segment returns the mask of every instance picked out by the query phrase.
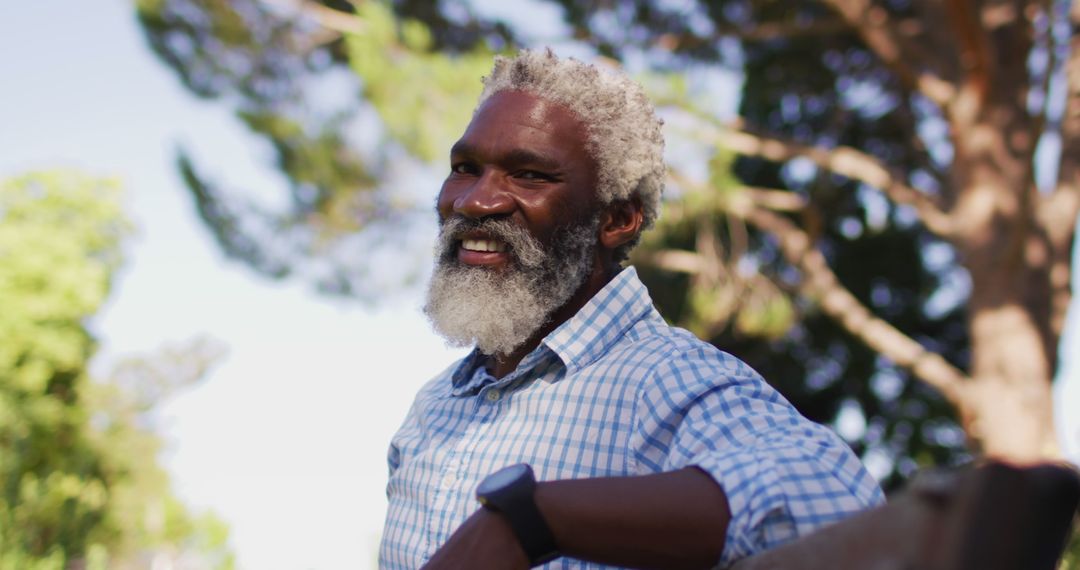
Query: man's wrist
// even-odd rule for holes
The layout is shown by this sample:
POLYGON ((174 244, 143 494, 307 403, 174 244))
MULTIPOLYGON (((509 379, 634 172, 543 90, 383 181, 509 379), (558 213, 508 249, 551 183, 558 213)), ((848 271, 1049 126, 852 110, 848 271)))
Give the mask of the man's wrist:
POLYGON ((537 483, 531 467, 525 464, 518 464, 507 467, 489 475, 480 485, 477 490, 477 497, 484 508, 499 513, 510 528, 529 561, 530 566, 536 566, 557 558, 560 554, 551 531, 535 503, 535 493, 537 483))
MULTIPOLYGON (((518 560, 509 560, 511 567, 530 567, 529 557, 505 515, 497 511, 486 508, 480 508, 475 516, 482 518, 480 527, 483 540, 491 540, 513 545, 510 549, 516 554, 510 555, 518 560)), ((510 551, 505 551, 509 555, 510 551)))

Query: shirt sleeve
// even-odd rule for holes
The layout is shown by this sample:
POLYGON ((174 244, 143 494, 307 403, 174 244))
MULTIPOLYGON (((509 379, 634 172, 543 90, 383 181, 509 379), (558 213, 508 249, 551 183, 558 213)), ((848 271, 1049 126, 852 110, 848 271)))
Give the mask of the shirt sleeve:
POLYGON ((807 420, 745 363, 706 344, 681 351, 657 363, 653 377, 640 391, 636 412, 636 428, 629 444, 638 473, 665 472, 695 465, 713 477, 725 492, 732 516, 727 529, 720 566, 725 567, 740 559, 791 540, 885 500, 878 486, 844 442, 828 428, 807 420))
POLYGON ((400 466, 402 458, 401 449, 398 440, 398 436, 405 427, 415 423, 415 418, 416 414, 415 409, 418 403, 414 402, 410 407, 405 419, 400 427, 391 440, 387 453, 388 477, 392 477, 400 466))

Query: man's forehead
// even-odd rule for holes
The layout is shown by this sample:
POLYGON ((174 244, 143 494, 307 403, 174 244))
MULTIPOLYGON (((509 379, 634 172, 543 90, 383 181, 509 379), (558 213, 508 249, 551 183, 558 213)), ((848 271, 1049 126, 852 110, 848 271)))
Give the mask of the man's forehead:
POLYGON ((557 132, 562 136, 584 137, 586 129, 585 125, 576 114, 566 106, 560 103, 529 92, 517 90, 505 90, 494 94, 483 102, 477 109, 469 126, 470 130, 475 125, 492 121, 497 128, 524 127, 549 132, 557 132))
POLYGON ((482 103, 460 139, 450 149, 451 157, 480 157, 524 163, 552 168, 568 166, 567 161, 587 161, 592 167, 593 158, 588 148, 587 135, 581 121, 563 105, 526 92, 509 90, 496 93, 482 103))

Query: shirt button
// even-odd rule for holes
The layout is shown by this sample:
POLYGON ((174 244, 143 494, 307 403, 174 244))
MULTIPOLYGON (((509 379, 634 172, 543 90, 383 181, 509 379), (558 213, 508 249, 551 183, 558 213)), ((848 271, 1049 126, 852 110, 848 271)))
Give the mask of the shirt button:
POLYGON ((488 391, 486 395, 486 399, 490 402, 496 402, 500 400, 501 394, 499 390, 492 389, 488 391))
POLYGON ((442 479, 441 485, 443 489, 451 489, 456 481, 456 479, 453 474, 446 474, 442 479))

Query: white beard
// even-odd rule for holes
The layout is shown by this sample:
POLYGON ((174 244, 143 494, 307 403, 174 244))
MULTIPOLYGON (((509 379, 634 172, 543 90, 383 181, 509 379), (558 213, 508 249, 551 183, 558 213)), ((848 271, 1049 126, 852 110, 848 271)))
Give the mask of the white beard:
POLYGON ((437 262, 428 290, 424 311, 435 328, 451 345, 464 347, 474 344, 485 355, 507 355, 520 346, 549 321, 553 313, 565 304, 584 282, 590 271, 596 244, 599 217, 558 231, 548 251, 524 229, 506 220, 489 220, 476 224, 455 216, 442 224, 437 244, 437 262), (511 260, 503 270, 461 264, 457 259, 458 236, 469 229, 479 229, 506 243, 511 260))

